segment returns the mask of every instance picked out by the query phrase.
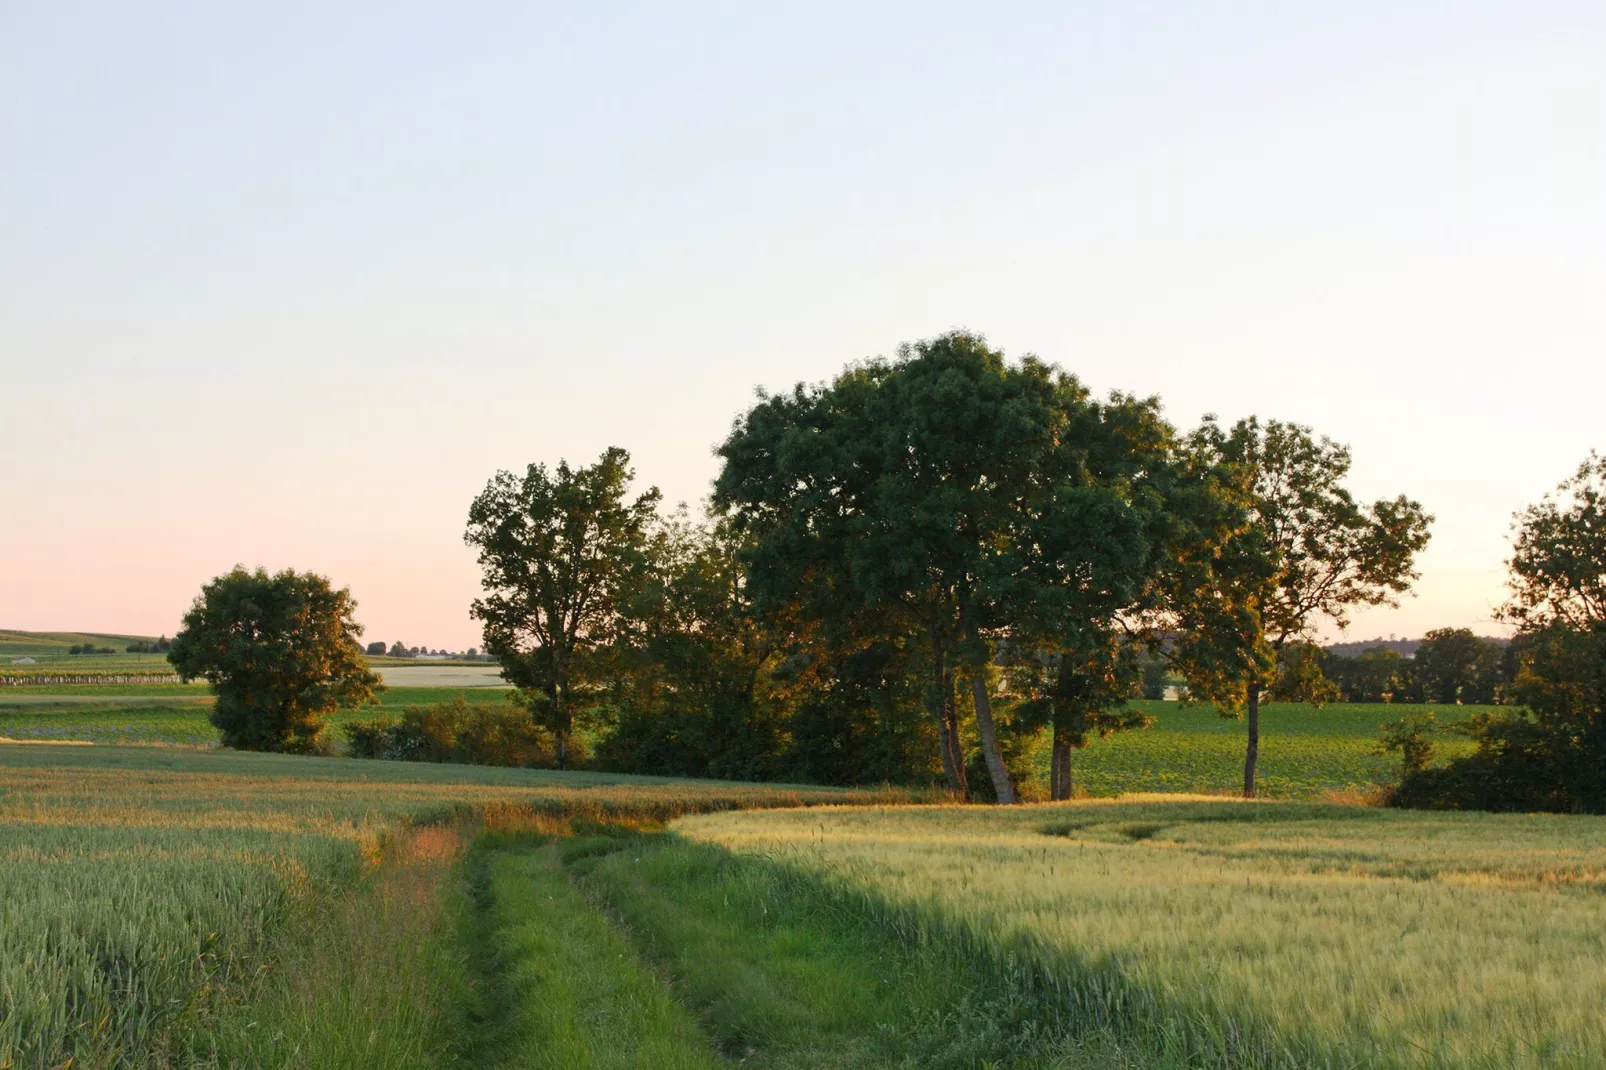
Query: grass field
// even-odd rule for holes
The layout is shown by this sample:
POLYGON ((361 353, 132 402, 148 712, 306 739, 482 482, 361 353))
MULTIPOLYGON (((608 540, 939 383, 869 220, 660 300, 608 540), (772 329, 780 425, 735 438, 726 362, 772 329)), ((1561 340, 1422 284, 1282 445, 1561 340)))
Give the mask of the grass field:
POLYGON ((1414 813, 1345 807, 1169 800, 1014 808, 907 808, 698 816, 677 824, 683 835, 799 871, 860 902, 906 939, 968 944, 1068 1014, 1116 1035, 1139 1065, 1459 1067, 1600 1067, 1606 1057, 1606 818, 1414 813))
MULTIPOLYGON (((1456 723, 1478 711, 1499 707, 1390 704, 1332 704, 1317 708, 1306 704, 1272 703, 1262 708, 1258 789, 1264 797, 1275 799, 1317 799, 1330 792, 1367 792, 1396 778, 1398 759, 1376 753, 1376 745, 1384 724, 1407 715, 1432 710, 1442 724, 1456 723)), ((1245 741, 1244 722, 1223 718, 1211 708, 1141 700, 1132 704, 1156 719, 1151 729, 1116 734, 1073 754, 1073 781, 1085 793, 1099 797, 1129 792, 1216 792, 1241 788, 1245 741)), ((1045 745, 1035 752, 1037 777, 1046 785, 1049 755, 1045 745)), ((1470 747, 1458 741, 1445 741, 1442 753, 1447 756, 1470 747)))
MULTIPOLYGON (((418 865, 387 891, 385 859, 400 849, 437 863, 456 860, 450 825, 420 840, 425 824, 498 807, 540 819, 546 812, 656 822, 696 809, 876 798, 839 791, 465 767, 244 755, 231 752, 119 747, 0 746, 0 1066, 146 1064, 202 1058, 237 1064, 338 1065, 294 1055, 303 1042, 334 1052, 349 1039, 353 1022, 333 1013, 327 1002, 367 1006, 361 986, 378 983, 375 964, 453 939, 448 921, 406 915, 428 901, 443 909, 446 865, 429 887, 416 887, 418 865), (346 928, 331 933, 324 922, 365 878, 379 898, 349 912, 346 928), (261 980, 261 968, 299 956, 307 963, 274 986, 261 980), (264 1007, 279 1006, 276 1029, 296 1044, 252 1031, 264 1007), (391 933, 369 931, 386 910, 401 912, 391 933), (305 1005, 305 988, 322 983, 331 989, 316 1007, 305 1005), (297 939, 280 942, 301 915, 315 915, 297 939), (347 946, 345 958, 318 945, 347 946), (408 923, 423 927, 414 939, 406 937, 408 923)), ((429 1008, 467 982, 447 976, 389 996, 392 1020, 350 1065, 429 1065, 464 1031, 429 1008)))
POLYGON ((0 1066, 475 1067, 993 1067, 1595 1067, 1606 1059, 1606 818, 1420 814, 1342 806, 1172 797, 1020 807, 884 807, 899 794, 423 764, 255 755, 212 749, 0 744, 0 1066))
MULTIPOLYGON (((1478 707, 1386 705, 1331 705, 1318 709, 1296 704, 1271 704, 1263 710, 1261 788, 1266 798, 1317 799, 1334 792, 1367 793, 1393 780, 1397 760, 1375 752, 1383 723, 1432 708, 1442 722, 1451 723, 1473 713, 1478 707)), ((19 687, 0 689, 0 737, 33 741, 53 740, 107 743, 161 743, 192 746, 214 745, 218 734, 206 719, 210 699, 203 685, 151 684, 118 686, 19 687)), ((1156 720, 1154 727, 1101 740, 1073 756, 1076 786, 1088 795, 1103 797, 1128 792, 1232 792, 1241 785, 1244 725, 1220 717, 1210 709, 1183 707, 1171 702, 1140 703, 1156 720)), ((392 685, 379 698, 383 710, 439 702, 461 693, 478 702, 502 700, 497 690, 392 685)), ((1039 746, 1034 753, 1035 787, 1041 793, 1047 780, 1047 747, 1039 746)), ((375 716, 374 708, 339 713, 331 722, 337 733, 341 723, 375 716)), ((1449 740, 1442 747, 1446 756, 1468 745, 1449 740)))
MULTIPOLYGON (((1422 815, 1349 807, 1172 799, 1015 808, 822 809, 727 815, 705 811, 905 799, 907 795, 391 762, 248 755, 217 749, 204 685, 143 684, 0 688, 0 736, 39 745, 0 744, 0 1067, 122 1066, 579 1067, 1063 1067, 1577 1067, 1606 1065, 1606 847, 1606 819, 1422 815)), ((1243 727, 1208 710, 1146 702, 1156 726, 1096 743, 1074 757, 1082 792, 1234 791, 1241 775, 1243 727)), ((1394 771, 1374 747, 1382 723, 1427 707, 1270 705, 1263 713, 1262 774, 1267 797, 1305 800, 1371 791, 1394 771)), ((459 689, 401 685, 382 694, 385 709, 443 701, 459 689)))
MULTIPOLYGON (((116 686, 94 685, 22 686, 0 688, 0 738, 34 742, 142 743, 187 746, 215 746, 219 735, 207 717, 213 700, 204 684, 160 683, 116 686)), ((463 692, 476 701, 501 701, 501 691, 479 688, 468 691, 430 687, 389 687, 380 697, 379 707, 340 711, 329 721, 338 741, 340 726, 351 721, 372 718, 382 710, 440 702, 463 692)))
MULTIPOLYGON (((0 657, 8 659, 15 656, 50 657, 68 657, 69 647, 88 644, 98 648, 110 647, 121 654, 126 646, 137 641, 151 642, 158 637, 103 633, 55 632, 34 632, 0 629, 0 657)), ((98 656, 76 656, 74 660, 93 661, 98 656)), ((136 655, 161 659, 163 655, 136 655)), ((103 661, 106 656, 99 656, 103 661)))
POLYGON ((510 686, 501 677, 499 667, 482 663, 455 663, 447 662, 412 664, 391 661, 386 664, 373 666, 388 688, 485 688, 506 689, 510 686))

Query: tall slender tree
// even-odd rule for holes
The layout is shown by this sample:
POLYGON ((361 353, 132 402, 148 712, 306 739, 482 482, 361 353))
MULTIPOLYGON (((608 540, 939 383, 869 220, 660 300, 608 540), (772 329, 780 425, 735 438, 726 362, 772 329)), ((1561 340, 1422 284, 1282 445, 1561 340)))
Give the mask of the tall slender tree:
POLYGON ((1213 702, 1229 716, 1248 716, 1243 795, 1256 796, 1261 693, 1275 681, 1280 653, 1291 643, 1311 640, 1322 620, 1343 627, 1356 606, 1394 605, 1416 577, 1412 562, 1428 541, 1431 518, 1418 503, 1402 496, 1362 506, 1342 484, 1352 463, 1348 449, 1301 426, 1250 417, 1226 429, 1208 419, 1188 443, 1198 464, 1247 507, 1246 522, 1206 555, 1195 555, 1173 571, 1173 604, 1177 617, 1176 663, 1187 679, 1190 693, 1213 702))
POLYGON ((620 623, 622 602, 642 577, 647 531, 661 497, 655 487, 630 499, 629 488, 634 476, 627 451, 611 447, 590 467, 572 468, 562 460, 550 473, 544 465, 531 464, 522 478, 505 471, 497 473, 471 505, 465 542, 478 548, 485 595, 473 603, 471 613, 483 623, 486 650, 500 660, 503 675, 529 702, 535 721, 553 733, 558 767, 568 765, 577 714, 583 711, 601 674, 600 655, 612 644, 620 623))

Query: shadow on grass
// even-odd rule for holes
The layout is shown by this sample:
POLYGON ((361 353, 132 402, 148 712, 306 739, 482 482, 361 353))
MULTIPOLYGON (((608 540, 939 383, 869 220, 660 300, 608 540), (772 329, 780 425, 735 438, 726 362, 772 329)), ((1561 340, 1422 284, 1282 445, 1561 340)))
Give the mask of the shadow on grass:
POLYGON ((752 1067, 1191 1067, 1262 1068, 1353 1065, 1315 1044, 1271 1034, 1239 1014, 1186 1014, 1134 977, 1119 959, 1085 959, 1030 938, 1007 939, 928 907, 892 903, 858 880, 830 878, 780 859, 743 855, 669 834, 591 843, 570 853, 565 865, 633 938, 646 957, 659 963, 725 1057, 752 1067))

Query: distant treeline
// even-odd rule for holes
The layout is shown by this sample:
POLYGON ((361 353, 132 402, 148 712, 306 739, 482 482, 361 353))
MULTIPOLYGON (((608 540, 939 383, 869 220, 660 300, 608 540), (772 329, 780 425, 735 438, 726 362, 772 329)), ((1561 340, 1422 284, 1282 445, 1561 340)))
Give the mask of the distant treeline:
MULTIPOLYGON (((1403 657, 1412 658, 1424 639, 1402 639, 1378 637, 1366 640, 1354 640, 1325 644, 1323 649, 1329 652, 1347 657, 1354 657, 1364 652, 1381 647, 1394 651, 1403 657)), ((1488 636, 1476 636, 1482 641, 1504 645, 1511 641, 1507 638, 1488 636)))
POLYGON ((426 647, 410 646, 399 640, 388 645, 383 641, 369 642, 363 650, 368 657, 387 657, 398 658, 421 657, 446 657, 470 659, 484 658, 475 647, 470 647, 461 652, 452 652, 443 648, 433 649, 426 647))
POLYGON ((1303 701, 1495 704, 1505 701, 1506 691, 1517 675, 1524 642, 1478 636, 1465 627, 1432 630, 1422 639, 1333 644, 1319 650, 1308 646, 1291 646, 1282 653, 1282 675, 1274 691, 1275 697, 1303 701))

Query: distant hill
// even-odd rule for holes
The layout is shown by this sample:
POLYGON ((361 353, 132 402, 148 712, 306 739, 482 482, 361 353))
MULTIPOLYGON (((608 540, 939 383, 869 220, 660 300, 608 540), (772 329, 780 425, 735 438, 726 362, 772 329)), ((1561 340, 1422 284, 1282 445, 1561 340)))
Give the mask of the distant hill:
MULTIPOLYGON (((1381 646, 1395 651, 1403 657, 1412 658, 1423 640, 1419 639, 1385 639, 1380 637, 1375 639, 1340 642, 1326 645, 1325 650, 1346 657, 1353 657, 1369 649, 1381 646)), ((1481 636, 1479 638, 1502 645, 1508 644, 1509 640, 1503 637, 1481 636)))
POLYGON ((152 642, 158 637, 150 636, 104 633, 40 632, 0 629, 0 655, 19 656, 43 656, 66 655, 69 648, 76 645, 92 644, 97 647, 111 647, 121 653, 128 644, 138 641, 152 642))

